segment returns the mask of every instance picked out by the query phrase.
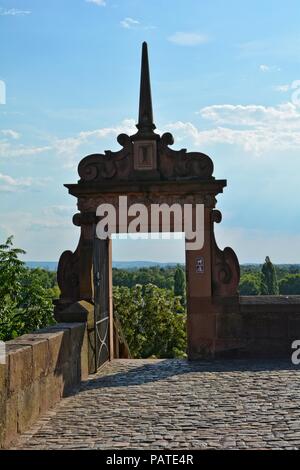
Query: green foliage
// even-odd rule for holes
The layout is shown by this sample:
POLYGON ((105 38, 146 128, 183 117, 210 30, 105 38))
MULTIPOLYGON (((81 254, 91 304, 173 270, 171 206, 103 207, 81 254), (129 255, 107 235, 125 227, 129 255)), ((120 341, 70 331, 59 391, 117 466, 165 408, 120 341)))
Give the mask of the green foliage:
POLYGON ((0 246, 0 339, 5 341, 45 326, 54 323, 52 299, 56 296, 55 287, 52 282, 53 274, 45 274, 44 270, 37 269, 31 270, 27 268, 23 262, 19 259, 19 255, 24 254, 23 250, 13 247, 13 237, 9 237, 5 243, 0 246))
POLYGON ((136 285, 130 288, 124 287, 114 287, 114 312, 119 317, 125 337, 128 343, 132 356, 138 358, 145 358, 153 356, 160 358, 173 357, 186 357, 186 316, 180 301, 180 297, 175 296, 171 290, 163 289, 151 284, 144 285, 146 286, 136 285))
POLYGON ((127 270, 123 269, 113 268, 113 282, 114 286, 134 287, 137 284, 145 285, 151 283, 161 288, 164 288, 172 290, 174 289, 174 276, 176 269, 175 267, 162 267, 156 266, 154 267, 143 268, 135 269, 129 269, 127 270))
POLYGON ((300 264, 282 264, 276 265, 276 271, 275 268, 267 256, 269 263, 266 262, 264 265, 254 264, 241 265, 241 277, 239 291, 241 295, 252 295, 269 294, 269 292, 285 295, 300 295, 300 283, 299 279, 300 273, 300 264), (268 291, 268 286, 267 279, 269 279, 268 270, 268 265, 270 268, 270 262, 271 264, 271 282, 269 281, 271 289, 268 291), (266 276, 261 272, 267 270, 266 276), (275 276, 275 284, 273 282, 275 276), (276 284, 278 284, 278 288, 277 290, 276 284))
POLYGON ((283 295, 300 295, 300 274, 288 274, 288 275, 279 281, 279 293, 283 295))
POLYGON ((20 291, 21 286, 20 281, 20 277, 24 269, 24 263, 18 258, 20 254, 25 254, 24 250, 17 248, 13 248, 13 238, 12 236, 7 239, 5 243, 0 245, 0 303, 6 296, 10 297, 12 301, 17 296, 20 291))
POLYGON ((30 271, 33 275, 38 277, 42 286, 46 289, 54 289, 58 288, 57 283, 57 279, 56 272, 47 270, 43 268, 31 268, 30 271))
POLYGON ((243 274, 241 277, 239 287, 239 291, 240 295, 259 295, 260 293, 260 288, 261 278, 260 273, 249 273, 247 274, 243 274))
POLYGON ((275 268, 271 261, 269 257, 267 256, 261 270, 262 275, 261 280, 261 294, 264 295, 278 295, 279 292, 277 279, 276 272, 275 268))
MULTIPOLYGON (((276 267, 276 274, 278 282, 289 274, 300 274, 300 265, 298 264, 277 264, 276 267)), ((245 274, 256 274, 261 273, 262 264, 246 264, 240 266, 241 272, 241 277, 245 274)))
POLYGON ((181 266, 179 265, 178 265, 175 272, 174 277, 174 295, 176 296, 180 296, 182 305, 185 305, 186 299, 186 290, 185 275, 183 270, 181 266))
POLYGON ((299 265, 289 265, 287 269, 288 269, 288 273, 291 274, 300 274, 300 269, 299 265))

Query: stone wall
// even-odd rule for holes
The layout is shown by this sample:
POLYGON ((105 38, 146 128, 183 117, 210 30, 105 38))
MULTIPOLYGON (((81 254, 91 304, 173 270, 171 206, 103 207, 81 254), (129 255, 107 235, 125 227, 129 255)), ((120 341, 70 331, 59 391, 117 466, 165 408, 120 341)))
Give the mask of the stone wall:
POLYGON ((85 323, 61 323, 31 334, 24 335, 6 343, 6 365, 0 365, 0 448, 6 448, 22 433, 28 429, 40 415, 48 410, 63 397, 67 395, 84 379, 88 377, 88 343, 85 323))
POLYGON ((293 351, 291 347, 292 341, 300 339, 300 296, 240 296, 239 303, 237 309, 233 309, 230 303, 217 317, 217 334, 219 350, 221 351, 224 343, 228 344, 228 349, 229 353, 235 351, 237 357, 270 358, 279 358, 290 360, 293 351))

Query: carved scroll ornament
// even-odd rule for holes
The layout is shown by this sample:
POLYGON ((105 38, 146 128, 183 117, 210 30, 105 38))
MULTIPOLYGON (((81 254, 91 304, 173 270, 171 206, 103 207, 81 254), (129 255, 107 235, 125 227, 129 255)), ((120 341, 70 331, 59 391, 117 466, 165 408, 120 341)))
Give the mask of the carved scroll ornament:
POLYGON ((214 232, 214 222, 220 223, 222 218, 221 212, 217 210, 213 210, 211 214, 212 246, 212 277, 213 295, 225 297, 236 296, 238 293, 238 288, 240 277, 240 267, 238 259, 232 248, 228 247, 224 248, 224 250, 220 250, 216 242, 214 232))
POLYGON ((57 276, 58 285, 60 289, 60 303, 66 304, 75 302, 80 299, 79 290, 79 254, 78 249, 74 253, 70 250, 64 251, 60 257, 58 265, 57 276))
MULTIPOLYGON (((78 167, 78 171, 80 178, 80 182, 100 182, 116 180, 117 181, 124 181, 137 180, 138 176, 133 167, 133 145, 132 138, 125 134, 120 134, 117 139, 119 144, 123 147, 120 151, 115 152, 107 151, 103 154, 93 154, 86 157, 81 161, 78 167)), ((158 135, 157 156, 159 176, 161 180, 196 179, 212 179, 213 169, 213 163, 208 155, 198 152, 187 152, 185 148, 178 151, 169 148, 174 142, 172 134, 166 133, 159 137, 158 135)))

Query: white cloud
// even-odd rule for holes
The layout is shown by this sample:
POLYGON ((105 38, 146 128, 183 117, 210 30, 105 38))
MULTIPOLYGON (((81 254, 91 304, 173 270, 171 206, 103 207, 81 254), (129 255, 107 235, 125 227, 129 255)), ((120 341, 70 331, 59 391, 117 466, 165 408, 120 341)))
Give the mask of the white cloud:
POLYGON ((266 126, 272 125, 273 126, 290 126, 296 124, 298 128, 300 121, 300 109, 290 102, 274 106, 252 105, 233 105, 229 104, 219 105, 214 105, 202 108, 199 113, 204 118, 213 121, 218 124, 227 124, 253 126, 255 125, 266 126))
POLYGON ((270 67, 269 66, 265 64, 261 64, 259 67, 259 68, 262 72, 266 72, 270 70, 270 67))
POLYGON ((285 84, 279 85, 273 87, 275 91, 281 92, 285 93, 284 92, 295 90, 292 93, 291 100, 293 103, 299 106, 299 98, 298 96, 300 92, 299 93, 300 85, 300 81, 299 79, 297 80, 292 80, 294 81, 289 84, 285 84))
MULTIPOLYGON (((72 224, 72 219, 67 217, 45 218, 44 212, 31 204, 20 208, 13 211, 9 210, 1 212, 0 229, 0 236, 2 240, 13 234, 14 236, 14 245, 24 249, 28 252, 22 259, 48 261, 58 260, 61 253, 67 249, 75 250, 78 243, 79 229, 72 224)), ((20 195, 14 196, 20 199, 20 195)), ((73 214, 77 211, 74 209, 73 214)))
POLYGON ((269 152, 275 149, 280 151, 285 150, 298 150, 300 146, 300 108, 292 103, 286 103, 278 106, 246 105, 232 105, 228 104, 220 105, 215 105, 202 108, 199 113, 203 119, 210 121, 215 127, 204 130, 199 130, 193 123, 180 121, 170 124, 169 128, 177 131, 181 139, 191 138, 195 145, 199 146, 215 144, 219 143, 239 146, 247 152, 257 155, 269 152))
POLYGON ((5 130, 1 130, 0 133, 6 137, 12 138, 12 139, 16 140, 20 138, 20 134, 17 132, 13 130, 9 129, 3 129, 5 130))
MULTIPOLYGON (((203 107, 198 113, 204 122, 199 129, 193 122, 173 122, 166 126, 164 130, 176 131, 176 141, 186 140, 188 145, 192 144, 198 147, 208 146, 218 144, 235 145, 254 155, 260 155, 276 149, 276 151, 296 149, 300 149, 300 107, 293 103, 288 102, 277 106, 220 104, 203 107)), ((132 134, 136 132, 135 119, 125 119, 119 124, 114 126, 82 131, 75 135, 67 138, 53 139, 48 145, 37 147, 29 147, 22 145, 14 145, 8 140, 0 140, 0 157, 18 157, 26 155, 35 155, 42 154, 51 150, 62 161, 65 168, 75 168, 85 154, 96 153, 103 153, 103 146, 99 146, 99 142, 115 137, 121 133, 132 134)))
POLYGON ((1 141, 0 142, 0 158, 10 158, 26 156, 28 155, 31 156, 38 154, 43 153, 49 150, 51 150, 52 146, 47 146, 33 147, 21 145, 13 145, 5 140, 1 141))
POLYGON ((260 64, 262 65, 259 65, 259 68, 261 72, 266 73, 264 72, 277 71, 277 72, 281 71, 280 67, 273 65, 272 66, 264 64, 260 64))
POLYGON ((43 213, 46 217, 63 217, 63 218, 67 217, 69 218, 73 216, 76 211, 76 207, 75 206, 57 205, 53 205, 55 206, 51 206, 44 208, 43 213))
POLYGON ((274 90, 280 92, 286 92, 290 90, 291 88, 290 84, 282 84, 284 85, 280 85, 274 86, 274 90))
POLYGON ((0 192, 15 192, 16 190, 23 189, 30 187, 32 183, 32 178, 25 178, 15 179, 8 175, 5 175, 0 173, 0 192))
POLYGON ((8 193, 15 192, 25 190, 27 189, 40 187, 45 185, 49 180, 49 178, 34 178, 30 177, 24 178, 14 178, 8 175, 2 174, 0 172, 0 192, 10 192, 8 193))
POLYGON ((207 43, 209 40, 208 36, 203 34, 192 32, 177 32, 167 38, 169 41, 175 44, 186 46, 193 46, 201 44, 207 43))
POLYGON ((126 29, 132 29, 132 28, 137 26, 141 24, 140 23, 139 21, 129 17, 127 17, 121 21, 120 22, 121 26, 126 29))
POLYGON ((6 9, 0 8, 0 16, 23 16, 31 14, 31 11, 27 10, 22 10, 14 8, 8 9, 6 9))
POLYGON ((87 146, 91 144, 96 144, 97 146, 99 140, 107 138, 111 136, 116 136, 121 133, 132 134, 136 132, 135 121, 134 119, 124 119, 119 126, 109 127, 88 131, 83 131, 79 133, 74 137, 56 140, 53 145, 58 154, 64 156, 64 165, 67 167, 71 167, 78 163, 78 153, 81 146, 87 146))
MULTIPOLYGON (((112 127, 106 127, 93 130, 89 130, 80 132, 75 136, 62 139, 55 139, 50 141, 48 145, 40 146, 28 146, 21 144, 17 145, 6 139, 0 140, 0 158, 12 158, 26 156, 32 156, 45 153, 45 152, 52 151, 58 155, 64 157, 64 167, 72 167, 78 163, 78 159, 82 158, 82 154, 78 152, 94 151, 98 152, 98 146, 99 140, 119 135, 121 133, 132 134, 136 132, 135 121, 134 119, 124 119, 119 125, 112 127), (85 147, 85 150, 80 150, 81 147, 85 147)), ((12 139, 16 139, 20 137, 18 133, 9 129, 0 132, 7 137, 11 137, 12 139)))
POLYGON ((106 1, 104 0, 86 0, 87 3, 91 3, 99 6, 106 6, 106 1))

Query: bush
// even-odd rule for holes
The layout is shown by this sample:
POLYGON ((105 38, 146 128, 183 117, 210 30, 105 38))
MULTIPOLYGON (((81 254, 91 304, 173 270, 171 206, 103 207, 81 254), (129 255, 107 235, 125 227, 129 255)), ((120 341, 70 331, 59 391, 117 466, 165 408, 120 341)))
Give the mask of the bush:
POLYGON ((145 286, 137 285, 131 288, 123 287, 114 287, 114 312, 119 318, 123 329, 124 335, 128 343, 132 356, 138 358, 146 358, 152 356, 160 358, 173 357, 186 357, 186 316, 179 297, 175 296, 171 290, 161 289, 151 283, 145 286))
POLYGON ((260 293, 260 277, 259 273, 253 273, 249 274, 243 274, 241 277, 239 287, 239 291, 240 295, 259 295, 260 293))
POLYGON ((5 243, 0 246, 0 340, 6 341, 21 335, 54 323, 52 299, 56 293, 54 287, 48 289, 43 286, 43 275, 41 278, 41 270, 29 270, 19 258, 19 255, 26 253, 23 250, 13 247, 12 237, 9 237, 5 243))
POLYGON ((300 295, 300 274, 289 274, 284 277, 284 278, 280 280, 279 285, 279 293, 283 295, 300 295))

